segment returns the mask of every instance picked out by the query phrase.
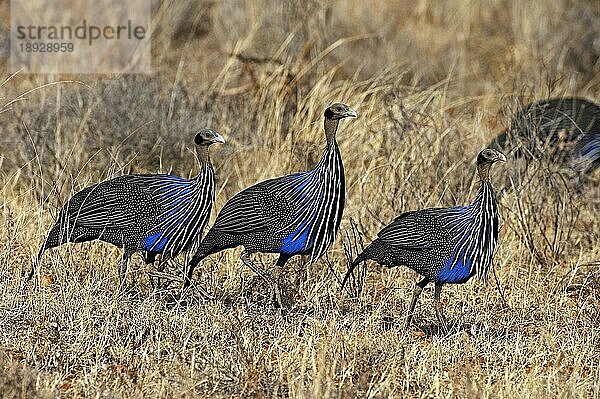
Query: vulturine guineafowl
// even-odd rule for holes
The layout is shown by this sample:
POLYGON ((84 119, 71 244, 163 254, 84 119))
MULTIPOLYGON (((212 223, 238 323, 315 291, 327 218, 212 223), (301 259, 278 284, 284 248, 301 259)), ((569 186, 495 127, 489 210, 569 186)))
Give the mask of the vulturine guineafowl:
POLYGON ((576 98, 566 97, 541 100, 530 104, 514 116, 509 127, 492 141, 489 146, 510 155, 532 159, 546 157, 554 163, 562 165, 565 170, 570 170, 578 174, 590 173, 600 166, 600 106, 582 98, 576 98))
POLYGON ((336 132, 341 119, 349 117, 357 117, 357 113, 346 105, 336 102, 324 111, 324 125, 326 140, 326 146, 322 157, 314 169, 260 182, 239 192, 226 203, 219 213, 214 225, 206 235, 188 267, 185 286, 189 285, 194 269, 199 262, 207 256, 226 249, 243 245, 244 249, 241 258, 242 262, 267 282, 274 291, 277 302, 281 306, 281 298, 278 285, 269 274, 254 265, 250 257, 254 253, 280 253, 276 265, 282 267, 293 255, 309 255, 312 263, 321 257, 333 243, 341 221, 345 200, 345 178, 341 155, 336 140, 336 132))
POLYGON ((199 245, 203 230, 209 218, 215 195, 214 171, 209 158, 208 147, 214 143, 225 143, 224 138, 214 130, 204 129, 195 134, 195 142, 200 163, 200 171, 195 178, 189 179, 167 174, 136 174, 120 176, 83 189, 72 196, 62 208, 56 222, 49 232, 33 264, 28 279, 32 278, 45 250, 69 242, 79 243, 98 239, 123 248, 124 252, 119 268, 120 285, 123 285, 129 260, 136 251, 146 251, 145 261, 149 264, 153 262, 157 254, 162 254, 161 260, 175 257, 182 252, 188 252, 199 245))
POLYGON ((423 288, 430 282, 435 282, 435 303, 436 315, 442 327, 446 330, 446 323, 440 301, 442 286, 447 283, 459 284, 464 283, 474 276, 485 279, 490 268, 498 236, 498 215, 496 199, 489 175, 492 164, 498 161, 506 161, 506 157, 501 153, 493 149, 485 149, 477 156, 477 170, 481 181, 476 198, 471 205, 446 208, 433 208, 403 213, 378 233, 378 238, 366 247, 351 264, 342 282, 342 289, 359 263, 370 259, 388 267, 402 265, 407 266, 423 276, 423 279, 416 284, 407 319, 406 327, 410 325, 417 300, 423 288))

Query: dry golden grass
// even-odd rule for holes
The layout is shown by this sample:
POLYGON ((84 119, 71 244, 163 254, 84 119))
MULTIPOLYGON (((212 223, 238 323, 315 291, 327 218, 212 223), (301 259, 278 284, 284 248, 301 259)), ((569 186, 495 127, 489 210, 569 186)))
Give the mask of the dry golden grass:
MULTIPOLYGON (((365 244, 398 213, 411 209, 467 203, 473 198, 477 185, 473 161, 478 151, 509 121, 507 109, 546 96, 578 95, 600 100, 599 34, 600 8, 596 1, 523 2, 506 0, 472 1, 297 1, 244 1, 230 2, 162 2, 156 7, 153 47, 155 73, 150 76, 14 76, 0 87, 0 184, 1 228, 0 233, 0 397, 67 397, 600 397, 600 193, 598 172, 582 187, 562 180, 549 162, 524 172, 517 159, 493 170, 501 207, 500 240, 494 264, 506 304, 493 280, 444 288, 445 311, 453 326, 449 337, 437 333, 431 288, 422 295, 416 321, 421 327, 404 332, 403 323, 416 274, 404 268, 384 269, 370 263, 362 294, 340 291, 338 282, 347 265, 342 243, 354 220, 365 244), (188 306, 166 307, 164 293, 150 289, 146 267, 138 257, 130 273, 131 291, 122 298, 116 292, 118 249, 98 242, 65 246, 47 253, 35 285, 26 285, 23 275, 61 204, 76 190, 107 177, 133 172, 171 172, 188 177, 194 170, 192 131, 206 125, 221 131, 229 142, 211 152, 218 178, 217 210, 239 190, 262 179, 308 168, 319 158, 323 144, 322 111, 332 101, 343 101, 359 111, 359 119, 342 122, 339 141, 346 168, 347 202, 342 230, 327 258, 309 266, 301 258, 291 261, 282 279, 294 303, 284 315, 271 306, 264 284, 238 262, 239 249, 213 255, 198 268, 196 282, 213 296, 206 299, 197 288, 187 295, 188 306), (510 185, 525 173, 533 180, 529 186, 510 185)), ((272 256, 261 256, 261 263, 275 273, 272 256)))

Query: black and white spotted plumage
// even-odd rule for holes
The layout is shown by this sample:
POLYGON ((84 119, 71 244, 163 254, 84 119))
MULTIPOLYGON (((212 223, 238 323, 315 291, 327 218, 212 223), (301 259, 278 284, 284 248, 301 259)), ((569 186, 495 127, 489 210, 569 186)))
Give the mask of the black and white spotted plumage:
MULTIPOLYGON (((210 129, 205 129, 196 134, 196 143, 199 147, 200 171, 194 179, 188 179, 166 174, 135 174, 116 177, 83 189, 72 196, 62 208, 56 222, 50 230, 35 262, 39 262, 45 250, 69 242, 82 242, 98 239, 120 247, 124 249, 123 266, 124 268, 130 256, 137 251, 145 251, 147 261, 153 261, 157 253, 162 255, 163 259, 176 257, 180 253, 193 250, 199 245, 202 232, 208 221, 215 197, 215 176, 213 168, 208 157, 208 146, 215 142, 224 142, 222 136, 210 129)), ((30 279, 35 271, 35 263, 30 274, 30 279)))
POLYGON ((494 161, 507 161, 504 155, 493 149, 486 149, 479 154, 477 162, 478 170, 481 180, 477 195, 470 205, 445 208, 433 208, 407 212, 397 217, 393 222, 378 233, 378 238, 366 247, 352 263, 344 278, 342 286, 344 286, 358 264, 367 260, 373 260, 387 267, 405 265, 423 276, 422 285, 433 282, 440 287, 447 283, 459 284, 464 283, 474 276, 486 279, 492 263, 492 258, 498 239, 498 209, 494 191, 489 176, 489 170, 494 161))
POLYGON ((246 253, 279 253, 280 257, 277 265, 282 266, 293 255, 310 255, 312 263, 320 258, 333 243, 341 221, 345 200, 345 178, 341 155, 335 137, 339 120, 346 117, 356 117, 357 113, 345 105, 337 103, 327 108, 325 112, 325 131, 327 144, 321 159, 314 169, 261 182, 245 189, 231 198, 220 211, 214 224, 206 235, 188 267, 188 284, 195 267, 206 256, 228 248, 243 246, 246 253))
POLYGON ((536 159, 544 157, 557 164, 562 165, 563 169, 580 174, 590 173, 600 166, 600 106, 583 98, 566 97, 541 100, 528 105, 514 116, 509 127, 491 142, 490 146, 511 155, 528 159, 536 159))
POLYGON ((320 258, 333 242, 340 223, 345 201, 345 186, 343 166, 337 143, 333 143, 327 147, 321 160, 313 170, 264 181, 246 189, 232 197, 221 210, 214 225, 207 236, 205 247, 212 238, 224 242, 244 241, 245 249, 250 252, 279 252, 291 255, 300 254, 309 254, 312 261, 320 258))
POLYGON ((352 264, 357 264, 370 258, 385 266, 405 265, 432 281, 441 281, 447 283, 462 283, 474 276, 485 278, 489 270, 498 234, 498 217, 497 206, 491 186, 487 181, 480 185, 478 194, 473 203, 467 206, 447 208, 434 208, 407 212, 397 217, 393 222, 378 233, 378 238, 367 247, 352 264))

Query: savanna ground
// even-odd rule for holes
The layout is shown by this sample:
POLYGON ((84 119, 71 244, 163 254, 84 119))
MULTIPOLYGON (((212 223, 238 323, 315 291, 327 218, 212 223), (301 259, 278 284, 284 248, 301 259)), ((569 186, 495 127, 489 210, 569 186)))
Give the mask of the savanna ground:
MULTIPOLYGON (((416 326, 404 332, 403 323, 416 274, 404 268, 385 269, 369 263, 363 290, 357 298, 359 280, 347 293, 339 289, 339 276, 347 269, 343 242, 366 243, 397 214, 412 209, 469 203, 478 186, 473 161, 479 150, 506 125, 517 106, 548 96, 576 95, 600 101, 600 3, 593 1, 407 1, 249 1, 154 2, 153 75, 55 76, 17 74, 1 85, 0 192, 1 219, 0 244, 0 396, 5 398, 64 397, 600 397, 600 196, 598 172, 577 187, 549 162, 536 164, 525 171, 517 159, 493 169, 501 213, 500 241, 495 256, 495 278, 446 287, 442 295, 452 330, 448 336, 437 332, 431 287, 420 297, 416 326), (26 285, 24 275, 59 207, 73 192, 102 179, 133 172, 170 172, 184 176, 194 175, 193 131, 207 125, 220 131, 229 142, 210 151, 217 173, 217 211, 235 192, 262 179, 308 168, 319 158, 323 144, 322 111, 332 101, 343 101, 359 111, 360 118, 342 122, 338 137, 346 168, 347 202, 341 231, 327 258, 310 266, 300 259, 291 261, 281 281, 294 304, 283 314, 272 306, 264 285, 238 261, 239 249, 211 256, 196 270, 196 288, 187 294, 187 306, 166 307, 165 292, 153 291, 148 280, 149 267, 136 257, 129 278, 132 289, 118 297, 116 267, 120 250, 97 242, 64 246, 47 254, 35 283, 26 285), (358 237, 352 238, 351 220, 355 221, 358 237)), ((2 2, 2 35, 7 36, 8 2, 2 2)), ((272 271, 273 256, 262 256, 261 263, 272 271)))

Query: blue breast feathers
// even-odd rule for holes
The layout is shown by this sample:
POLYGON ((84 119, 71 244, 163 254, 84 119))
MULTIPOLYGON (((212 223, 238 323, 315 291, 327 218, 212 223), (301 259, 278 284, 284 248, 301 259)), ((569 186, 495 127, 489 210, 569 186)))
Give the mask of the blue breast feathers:
POLYGON ((161 239, 162 232, 158 232, 154 234, 145 238, 142 242, 143 249, 155 252, 159 252, 163 251, 167 243, 169 237, 163 236, 161 239))
POLYGON ((155 252, 163 252, 169 241, 180 229, 181 225, 189 219, 189 212, 188 207, 193 200, 194 194, 194 186, 192 181, 175 176, 169 175, 164 175, 161 180, 153 184, 153 194, 162 209, 158 217, 158 224, 154 227, 160 231, 145 238, 142 242, 143 249, 155 252))
POLYGON ((282 240, 282 245, 279 250, 283 253, 290 255, 294 255, 303 253, 310 249, 313 245, 312 240, 309 240, 308 236, 309 232, 309 228, 305 228, 307 224, 306 222, 303 222, 295 231, 288 236, 282 240))
POLYGON ((471 259, 467 258, 466 260, 461 256, 457 262, 455 257, 449 259, 446 263, 443 268, 439 270, 436 281, 442 283, 449 283, 460 284, 465 282, 471 278, 474 273, 471 270, 471 259))

